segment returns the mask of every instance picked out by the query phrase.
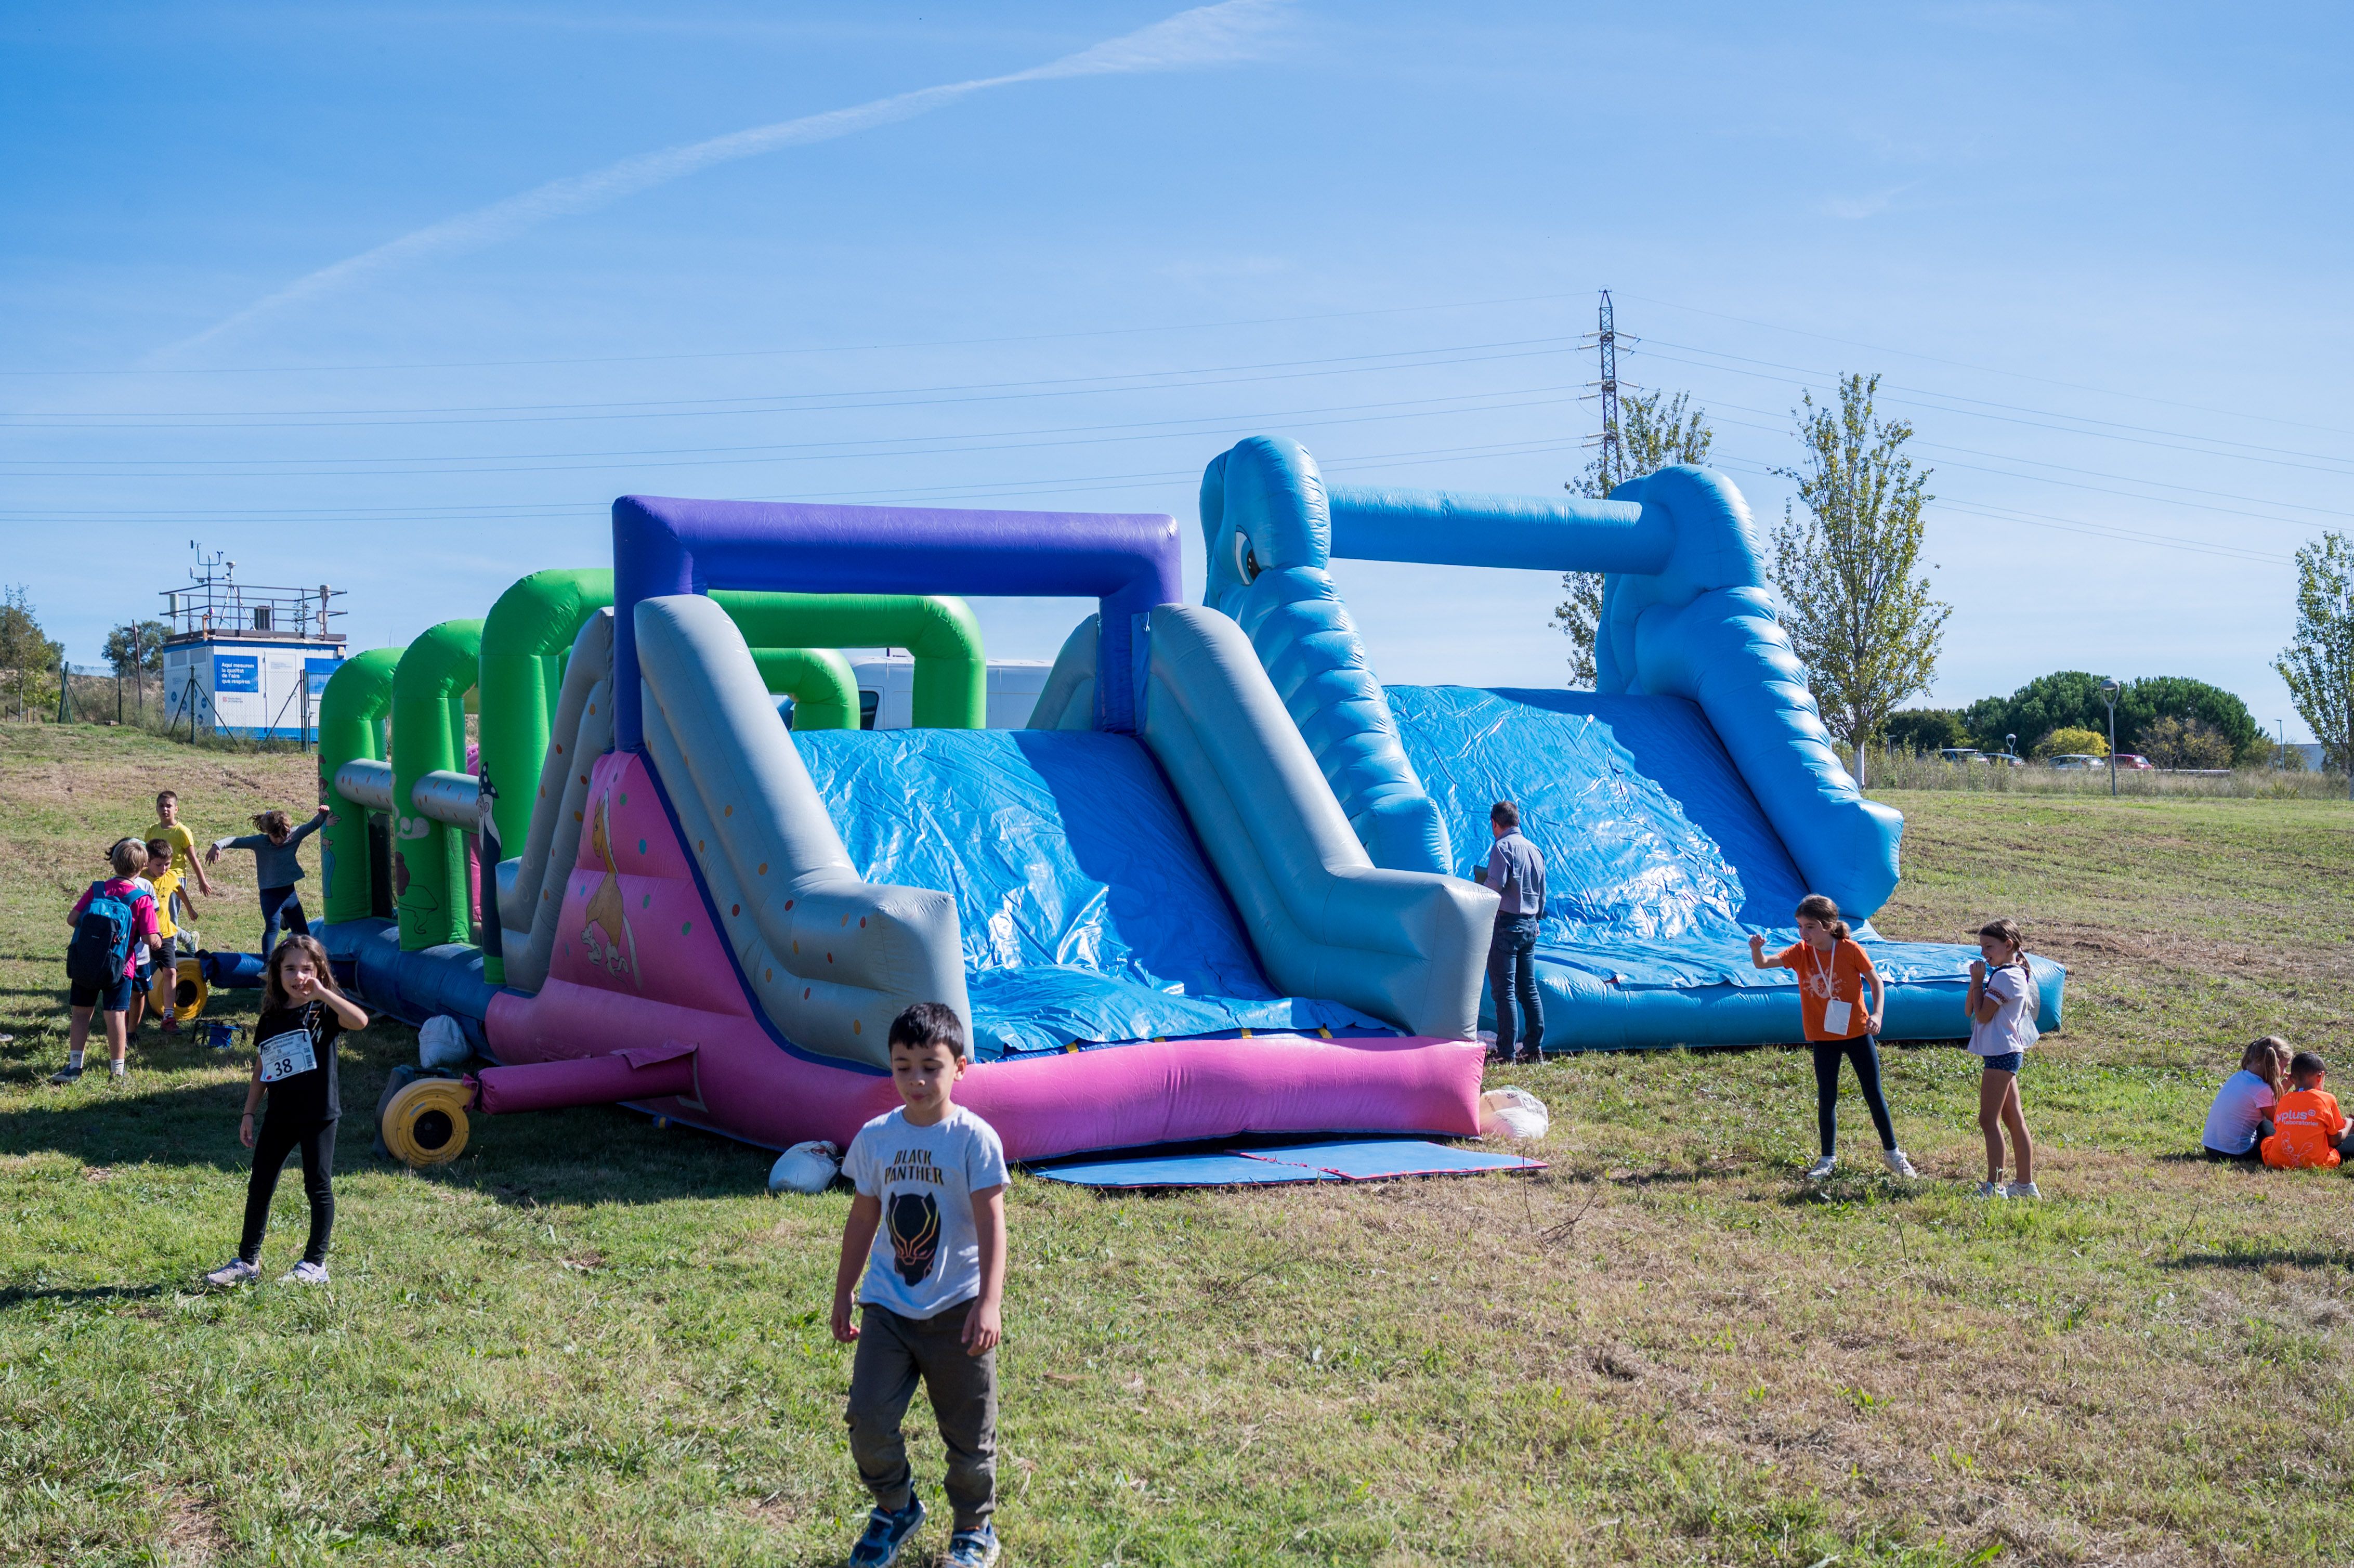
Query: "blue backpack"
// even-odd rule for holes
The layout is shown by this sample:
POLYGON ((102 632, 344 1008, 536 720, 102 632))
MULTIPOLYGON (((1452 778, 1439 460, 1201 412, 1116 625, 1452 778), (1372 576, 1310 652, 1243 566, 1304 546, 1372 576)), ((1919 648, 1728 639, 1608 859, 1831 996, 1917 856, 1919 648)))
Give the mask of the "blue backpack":
POLYGON ((126 970, 133 938, 134 916, 129 895, 111 893, 102 882, 93 884, 89 903, 78 921, 65 958, 68 978, 72 984, 89 987, 108 987, 121 980, 126 970))

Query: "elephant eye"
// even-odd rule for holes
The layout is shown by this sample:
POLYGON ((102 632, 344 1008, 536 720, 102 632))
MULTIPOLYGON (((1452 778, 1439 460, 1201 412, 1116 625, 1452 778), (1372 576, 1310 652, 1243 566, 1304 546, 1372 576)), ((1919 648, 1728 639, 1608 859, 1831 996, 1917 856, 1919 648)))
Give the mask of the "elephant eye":
POLYGON ((1235 565, 1242 581, 1246 585, 1252 583, 1259 574, 1261 569, 1247 535, 1238 532, 1235 536, 1235 565))

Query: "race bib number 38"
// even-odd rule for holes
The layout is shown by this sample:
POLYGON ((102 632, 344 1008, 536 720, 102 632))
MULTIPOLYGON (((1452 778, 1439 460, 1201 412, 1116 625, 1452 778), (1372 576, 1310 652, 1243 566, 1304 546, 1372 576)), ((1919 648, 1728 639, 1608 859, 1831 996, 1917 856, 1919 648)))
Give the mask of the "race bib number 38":
POLYGON ((313 1041, 307 1031, 296 1030, 280 1033, 260 1044, 260 1082, 269 1085, 314 1069, 317 1065, 313 1041))

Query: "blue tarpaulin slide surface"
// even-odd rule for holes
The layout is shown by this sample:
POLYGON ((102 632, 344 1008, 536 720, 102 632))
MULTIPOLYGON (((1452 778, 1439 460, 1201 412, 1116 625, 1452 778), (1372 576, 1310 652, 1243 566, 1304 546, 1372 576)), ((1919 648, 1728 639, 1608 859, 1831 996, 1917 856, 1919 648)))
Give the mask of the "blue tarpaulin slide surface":
POLYGON ((1277 1184, 1315 1181, 1371 1181, 1416 1176, 1542 1169, 1543 1163, 1514 1155, 1415 1139, 1369 1139, 1260 1148, 1076 1159, 1029 1167, 1032 1174, 1055 1181, 1106 1188, 1134 1188, 1277 1184))
POLYGON ((799 732, 792 738, 860 873, 868 882, 946 890, 957 899, 979 1059, 1066 1048, 1071 1044, 1233 1034, 1244 1030, 1395 1033, 1378 1020, 1332 1001, 1281 996, 1265 980, 1237 918, 1156 763, 1133 736, 1098 732, 913 730, 799 732))

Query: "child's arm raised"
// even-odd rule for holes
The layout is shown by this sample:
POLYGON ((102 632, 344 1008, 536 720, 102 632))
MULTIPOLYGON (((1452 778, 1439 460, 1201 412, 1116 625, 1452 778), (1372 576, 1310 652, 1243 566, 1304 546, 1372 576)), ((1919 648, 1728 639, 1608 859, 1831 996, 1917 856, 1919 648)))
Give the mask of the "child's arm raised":
POLYGON ((873 1245, 882 1217, 881 1199, 860 1193, 854 1197, 844 1227, 832 1310, 832 1330, 836 1340, 846 1343, 857 1340, 861 1331, 853 1318, 853 1293, 873 1245))
POLYGON ((1969 987, 1966 1001, 1966 1008, 1971 1019, 1979 1023, 1991 1022, 1999 1012, 2000 1002, 1987 987, 1988 973, 1984 960, 1973 960, 1971 964, 1969 987))
POLYGON ((1007 1258, 1003 1186, 998 1185, 972 1193, 973 1216, 980 1254, 981 1288, 968 1313, 962 1337, 970 1355, 979 1357, 994 1349, 1002 1341, 1002 1303, 1007 1258))
POLYGON ((1762 935, 1754 932, 1750 935, 1749 941, 1753 968, 1761 970, 1779 967, 1768 961, 1765 953, 1765 939, 1762 935))

